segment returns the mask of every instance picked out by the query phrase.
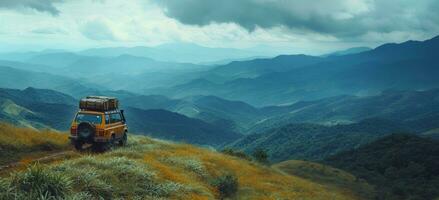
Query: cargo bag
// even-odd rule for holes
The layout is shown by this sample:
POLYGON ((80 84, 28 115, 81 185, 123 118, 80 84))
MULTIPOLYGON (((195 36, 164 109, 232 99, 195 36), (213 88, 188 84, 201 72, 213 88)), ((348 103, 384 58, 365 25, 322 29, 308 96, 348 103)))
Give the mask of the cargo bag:
POLYGON ((80 109, 85 110, 104 111, 108 111, 118 109, 118 101, 116 98, 110 97, 93 96, 89 96, 80 100, 80 106, 79 104, 80 109))

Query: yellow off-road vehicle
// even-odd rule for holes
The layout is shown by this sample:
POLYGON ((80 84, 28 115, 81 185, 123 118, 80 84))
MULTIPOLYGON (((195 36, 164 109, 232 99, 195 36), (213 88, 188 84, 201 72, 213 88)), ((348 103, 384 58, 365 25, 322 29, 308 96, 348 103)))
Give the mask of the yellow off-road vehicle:
POLYGON ((72 143, 77 150, 83 150, 85 145, 89 144, 93 149, 105 151, 112 148, 115 143, 117 143, 121 146, 126 145, 128 128, 126 122, 123 110, 118 110, 118 100, 112 97, 94 96, 89 96, 80 100, 80 109, 76 114, 70 129, 70 138, 72 143))

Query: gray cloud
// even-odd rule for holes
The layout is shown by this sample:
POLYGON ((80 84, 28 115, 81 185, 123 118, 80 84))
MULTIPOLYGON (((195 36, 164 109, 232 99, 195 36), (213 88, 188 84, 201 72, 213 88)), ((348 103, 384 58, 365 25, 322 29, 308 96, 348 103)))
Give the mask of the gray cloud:
POLYGON ((64 0, 0 0, 0 8, 9 9, 14 9, 18 10, 23 9, 30 9, 35 10, 39 12, 45 12, 55 16, 59 15, 60 12, 53 4, 58 2, 62 2, 64 0))
POLYGON ((99 19, 95 19, 90 21, 89 21, 84 24, 80 27, 80 32, 86 37, 93 40, 101 41, 105 40, 109 41, 113 41, 117 40, 117 38, 114 33, 113 31, 105 21, 99 19))
POLYGON ((292 30, 307 31, 332 35, 343 38, 356 37, 363 35, 369 32, 376 32, 383 33, 413 31, 434 32, 439 30, 439 16, 436 9, 439 5, 439 1, 435 0, 401 0, 397 1, 389 0, 309 0, 216 0, 155 0, 155 2, 163 8, 166 15, 179 21, 185 24, 203 26, 213 23, 235 23, 252 32, 256 27, 269 28, 280 26, 285 26, 292 30))
POLYGON ((35 28, 37 29, 33 29, 31 32, 35 34, 51 35, 52 34, 63 34, 67 33, 63 30, 58 28, 35 28))

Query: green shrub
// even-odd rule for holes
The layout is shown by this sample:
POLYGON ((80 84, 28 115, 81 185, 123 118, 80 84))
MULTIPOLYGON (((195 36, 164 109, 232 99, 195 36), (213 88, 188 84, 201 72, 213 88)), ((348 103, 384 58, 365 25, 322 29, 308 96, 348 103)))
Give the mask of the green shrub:
POLYGON ((221 153, 236 157, 247 160, 251 161, 252 160, 250 156, 249 156, 245 153, 241 151, 238 151, 228 148, 221 150, 221 153))
MULTIPOLYGON (((93 198, 93 195, 90 194, 86 192, 78 192, 80 193, 75 193, 65 197, 65 200, 84 200, 97 199, 97 198, 93 198)), ((106 199, 104 198, 98 198, 100 199, 106 199)))
POLYGON ((67 161, 53 167, 52 170, 58 173, 67 174, 72 180, 75 189, 93 197, 92 199, 110 199, 118 197, 123 197, 127 195, 132 195, 157 199, 169 196, 183 189, 182 185, 168 181, 166 182, 159 182, 156 178, 155 173, 149 169, 148 165, 125 157, 84 156, 80 158, 67 161))
POLYGON ((24 172, 14 174, 12 181, 12 185, 18 193, 22 193, 30 198, 44 198, 42 199, 56 198, 54 199, 62 198, 69 192, 71 188, 72 182, 69 178, 59 173, 51 172, 39 166, 32 166, 24 172))
POLYGON ((14 199, 13 196, 13 188, 8 180, 2 179, 0 177, 0 200, 7 199, 14 199))
POLYGON ((237 193, 238 189, 238 180, 236 176, 229 174, 218 177, 214 180, 212 185, 217 188, 218 191, 220 195, 221 200, 222 199, 234 196, 237 193))
POLYGON ((268 155, 265 150, 259 148, 255 150, 252 155, 254 159, 258 162, 263 164, 267 164, 269 163, 268 159, 268 155))
POLYGON ((95 169, 91 168, 84 168, 75 166, 73 167, 67 164, 63 164, 58 166, 53 167, 52 169, 57 172, 67 174, 72 178, 72 184, 74 188, 84 193, 80 195, 71 196, 70 198, 76 199, 85 196, 91 196, 96 198, 105 199, 111 199, 113 191, 111 185, 102 180, 101 175, 95 169))

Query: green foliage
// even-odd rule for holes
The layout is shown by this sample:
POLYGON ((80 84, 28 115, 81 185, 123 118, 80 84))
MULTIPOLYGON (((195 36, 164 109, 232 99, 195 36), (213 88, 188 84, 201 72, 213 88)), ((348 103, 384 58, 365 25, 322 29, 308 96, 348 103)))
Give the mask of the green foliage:
POLYGON ((186 190, 183 185, 169 181, 158 180, 155 174, 143 163, 123 157, 107 157, 85 156, 80 158, 66 161, 52 166, 44 166, 36 165, 29 168, 23 172, 16 172, 10 179, 0 179, 0 200, 7 199, 70 199, 74 200, 97 199, 110 199, 124 197, 128 195, 156 199, 165 198, 179 191, 186 190))
POLYGON ((0 178, 0 200, 13 199, 14 194, 13 187, 11 185, 10 181, 0 178))
POLYGON ((254 159, 258 162, 263 164, 267 164, 269 163, 268 159, 268 155, 266 151, 263 149, 259 148, 255 150, 252 155, 254 159))
POLYGON ((237 193, 238 189, 238 181, 237 177, 231 174, 227 174, 219 177, 214 180, 212 184, 214 186, 217 188, 221 199, 231 197, 237 193))
POLYGON ((314 124, 291 124, 277 128, 258 134, 249 135, 233 143, 228 147, 235 149, 242 150, 250 154, 259 148, 265 149, 271 162, 277 162, 294 159, 299 160, 321 160, 336 153, 356 148, 364 144, 366 144, 391 133, 401 131, 401 128, 390 121, 377 119, 369 119, 357 123, 345 125, 326 126, 314 124))
POLYGON ((66 165, 62 165, 54 168, 56 170, 62 173, 68 173, 71 177, 75 177, 73 180, 73 184, 79 191, 83 191, 88 196, 98 197, 106 199, 111 198, 112 194, 112 189, 111 185, 107 183, 102 179, 102 175, 98 173, 96 169, 84 168, 66 168, 66 165))
POLYGON ((360 178, 365 179, 370 183, 377 186, 378 194, 378 199, 433 199, 439 195, 439 164, 438 160, 439 152, 439 142, 410 135, 406 135, 394 134, 369 144, 361 147, 357 149, 341 153, 326 159, 325 163, 350 172, 360 178))
POLYGON ((54 173, 43 168, 38 166, 32 166, 23 173, 18 173, 13 176, 12 181, 12 186, 20 193, 24 193, 27 197, 31 198, 36 197, 59 198, 63 198, 66 194, 72 187, 72 182, 70 178, 62 174, 58 173, 54 173))
POLYGON ((73 178, 75 188, 79 188, 81 191, 86 192, 94 197, 98 198, 109 199, 115 196, 123 196, 127 194, 133 194, 154 197, 165 197, 180 189, 179 184, 175 185, 167 182, 163 183, 156 182, 155 178, 155 174, 151 172, 147 166, 125 157, 111 157, 103 159, 98 159, 94 156, 86 156, 81 158, 64 162, 60 165, 54 167, 53 170, 67 174, 73 178))
POLYGON ((250 161, 252 160, 250 156, 245 153, 246 152, 235 150, 230 148, 226 148, 222 150, 221 149, 221 153, 236 157, 250 161))

